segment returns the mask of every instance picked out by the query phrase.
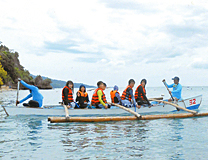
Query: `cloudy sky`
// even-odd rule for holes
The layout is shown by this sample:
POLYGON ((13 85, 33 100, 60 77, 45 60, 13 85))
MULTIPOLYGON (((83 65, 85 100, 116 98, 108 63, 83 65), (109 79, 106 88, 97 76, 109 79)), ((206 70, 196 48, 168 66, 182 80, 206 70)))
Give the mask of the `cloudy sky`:
POLYGON ((126 86, 129 79, 134 78, 138 84, 142 78, 148 79, 148 86, 163 86, 161 81, 164 77, 168 83, 172 83, 171 78, 177 75, 181 78, 181 84, 186 85, 208 85, 208 2, 199 0, 183 0, 165 1, 148 0, 144 1, 132 0, 81 0, 61 0, 57 1, 37 0, 0 0, 0 40, 5 45, 18 52, 21 64, 33 74, 47 76, 54 79, 67 80, 71 79, 75 82, 81 82, 93 85, 99 80, 103 80, 110 86, 116 84, 120 86, 126 86))

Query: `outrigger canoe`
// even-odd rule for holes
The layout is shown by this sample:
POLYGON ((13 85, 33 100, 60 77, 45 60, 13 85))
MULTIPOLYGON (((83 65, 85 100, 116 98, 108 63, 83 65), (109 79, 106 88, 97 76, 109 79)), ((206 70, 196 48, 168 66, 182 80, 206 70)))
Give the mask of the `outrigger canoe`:
MULTIPOLYGON (((65 111, 63 106, 45 106, 41 108, 22 107, 6 106, 4 108, 8 115, 13 115, 11 116, 18 115, 23 115, 52 116, 65 116, 65 111)), ((69 116, 94 116, 94 117, 102 115, 103 116, 111 116, 113 115, 120 116, 128 114, 125 110, 119 108, 112 105, 111 109, 69 109, 69 116)), ((140 109, 136 108, 129 108, 132 110, 140 114, 162 113, 173 112, 177 112, 177 109, 171 105, 165 104, 164 103, 152 102, 156 105, 149 108, 149 107, 142 106, 140 109)), ((177 104, 182 107, 186 108, 190 110, 197 110, 199 107, 202 101, 202 95, 198 95, 190 98, 188 98, 178 102, 177 104)))

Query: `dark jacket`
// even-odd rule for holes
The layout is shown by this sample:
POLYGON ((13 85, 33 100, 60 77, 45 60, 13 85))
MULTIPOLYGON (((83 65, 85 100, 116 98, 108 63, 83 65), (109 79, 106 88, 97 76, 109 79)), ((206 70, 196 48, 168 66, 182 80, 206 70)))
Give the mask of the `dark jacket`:
MULTIPOLYGON (((84 104, 85 100, 87 102, 89 102, 89 98, 87 94, 87 97, 78 96, 78 91, 77 93, 76 96, 77 94, 76 98, 76 102, 78 102, 79 106, 85 105, 84 104)), ((81 88, 84 87, 85 89, 84 93, 85 91, 86 93, 86 87, 84 85, 80 85, 79 90, 80 92, 81 90, 81 88)))
POLYGON ((142 86, 141 85, 138 89, 138 98, 136 99, 137 103, 138 101, 142 103, 143 104, 144 104, 146 103, 142 100, 141 95, 141 93, 143 97, 147 104, 150 105, 150 103, 145 94, 144 93, 142 86))

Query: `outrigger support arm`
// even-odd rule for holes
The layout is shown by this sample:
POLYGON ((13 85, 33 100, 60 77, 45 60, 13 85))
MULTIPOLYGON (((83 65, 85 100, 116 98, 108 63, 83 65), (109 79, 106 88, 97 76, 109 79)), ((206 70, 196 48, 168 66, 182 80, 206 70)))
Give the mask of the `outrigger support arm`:
POLYGON ((120 108, 134 115, 139 119, 141 119, 142 116, 136 112, 130 109, 118 104, 112 103, 108 103, 111 104, 120 108))
POLYGON ((176 104, 169 102, 161 100, 153 99, 154 98, 148 100, 159 102, 168 104, 173 106, 179 109, 181 109, 185 111, 189 112, 193 114, 197 114, 198 112, 191 110, 188 109, 180 106, 176 104))

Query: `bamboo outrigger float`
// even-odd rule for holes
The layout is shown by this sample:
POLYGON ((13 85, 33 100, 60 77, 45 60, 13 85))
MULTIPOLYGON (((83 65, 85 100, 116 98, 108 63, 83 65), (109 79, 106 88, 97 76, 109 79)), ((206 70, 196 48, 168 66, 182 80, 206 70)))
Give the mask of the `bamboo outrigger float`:
POLYGON ((195 114, 189 113, 182 113, 180 114, 174 114, 156 115, 145 115, 140 117, 142 118, 138 118, 135 116, 119 116, 111 117, 72 117, 68 118, 64 117, 48 117, 48 121, 51 123, 59 123, 76 122, 100 122, 115 121, 136 120, 147 120, 164 119, 171 119, 182 118, 199 117, 208 116, 208 113, 199 113, 195 114))

